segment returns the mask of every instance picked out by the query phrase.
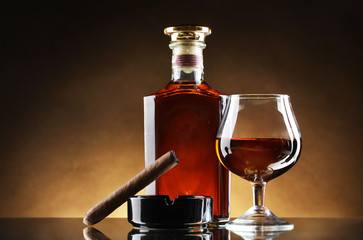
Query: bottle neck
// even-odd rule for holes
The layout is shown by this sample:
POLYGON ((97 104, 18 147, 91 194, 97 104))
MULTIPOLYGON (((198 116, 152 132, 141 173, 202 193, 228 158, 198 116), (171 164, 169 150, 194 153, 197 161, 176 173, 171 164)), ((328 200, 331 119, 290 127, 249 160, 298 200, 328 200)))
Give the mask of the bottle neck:
POLYGON ((187 84, 202 84, 204 75, 203 70, 203 49, 205 48, 205 44, 197 42, 184 42, 176 42, 169 45, 173 52, 172 61, 172 80, 174 83, 187 84))

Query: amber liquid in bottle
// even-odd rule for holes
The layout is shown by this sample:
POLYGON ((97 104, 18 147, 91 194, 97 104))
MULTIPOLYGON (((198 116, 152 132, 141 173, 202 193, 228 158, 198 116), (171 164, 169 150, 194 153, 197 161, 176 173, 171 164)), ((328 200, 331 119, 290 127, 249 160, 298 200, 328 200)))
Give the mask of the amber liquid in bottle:
POLYGON ((229 173, 218 160, 215 150, 215 140, 222 113, 222 98, 220 94, 209 86, 203 80, 203 74, 199 56, 181 56, 177 54, 184 51, 176 48, 194 48, 188 51, 196 52, 195 48, 200 49, 200 44, 194 45, 191 41, 185 42, 177 42, 172 47, 174 54, 173 59, 179 59, 177 64, 173 64, 173 75, 172 80, 167 86, 153 94, 144 98, 145 124, 145 148, 146 166, 170 150, 174 150, 179 159, 179 164, 156 180, 153 184, 148 186, 146 194, 167 195, 174 199, 181 195, 201 195, 213 197, 213 213, 215 222, 223 222, 229 220, 229 173), (176 55, 174 49, 178 49, 176 55))

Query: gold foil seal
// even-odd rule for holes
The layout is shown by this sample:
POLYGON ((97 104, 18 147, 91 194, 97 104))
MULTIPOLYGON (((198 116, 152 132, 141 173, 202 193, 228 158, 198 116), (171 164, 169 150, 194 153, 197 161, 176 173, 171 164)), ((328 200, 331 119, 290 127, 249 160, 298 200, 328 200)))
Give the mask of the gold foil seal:
POLYGON ((203 26, 185 25, 181 25, 179 26, 175 26, 169 27, 164 29, 164 34, 169 35, 171 38, 171 42, 182 41, 195 41, 204 43, 205 37, 211 34, 211 29, 208 27, 203 26))

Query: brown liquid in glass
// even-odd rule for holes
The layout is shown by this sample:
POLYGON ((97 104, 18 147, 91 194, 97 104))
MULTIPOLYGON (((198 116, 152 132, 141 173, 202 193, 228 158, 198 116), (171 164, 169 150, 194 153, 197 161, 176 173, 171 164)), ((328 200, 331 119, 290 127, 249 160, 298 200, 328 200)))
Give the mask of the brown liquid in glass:
POLYGON ((218 138, 216 142, 217 154, 222 164, 233 173, 249 181, 262 181, 266 182, 281 175, 292 167, 296 162, 296 157, 293 151, 296 151, 297 141, 295 140, 275 138, 233 138, 229 141, 227 140, 222 141, 218 138))

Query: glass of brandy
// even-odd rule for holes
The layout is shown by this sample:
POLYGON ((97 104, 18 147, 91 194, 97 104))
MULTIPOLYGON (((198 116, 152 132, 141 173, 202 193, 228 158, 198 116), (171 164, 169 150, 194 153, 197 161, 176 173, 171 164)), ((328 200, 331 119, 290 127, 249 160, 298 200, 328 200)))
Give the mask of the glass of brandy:
POLYGON ((228 97, 227 106, 217 134, 216 147, 217 154, 220 161, 228 170, 248 181, 252 184, 253 192, 253 205, 245 214, 231 222, 226 224, 227 229, 238 232, 251 231, 263 231, 267 232, 286 231, 293 229, 294 225, 279 218, 264 206, 264 201, 265 187, 267 182, 279 176, 287 171, 297 162, 301 149, 301 136, 298 125, 293 112, 289 97, 288 95, 274 94, 243 94, 241 95, 231 95, 228 97))

